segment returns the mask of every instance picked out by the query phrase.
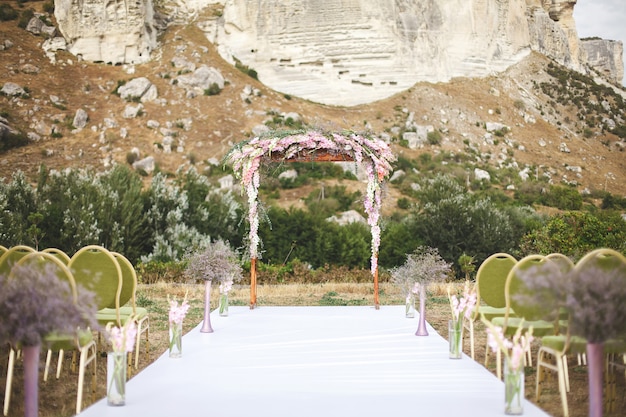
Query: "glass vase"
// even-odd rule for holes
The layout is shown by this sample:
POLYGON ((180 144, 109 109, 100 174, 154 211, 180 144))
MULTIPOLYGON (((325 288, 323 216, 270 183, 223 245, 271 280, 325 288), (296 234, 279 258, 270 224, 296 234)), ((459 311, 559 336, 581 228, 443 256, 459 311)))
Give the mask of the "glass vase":
POLYGON ((219 306, 219 315, 224 317, 228 316, 228 308, 229 306, 228 293, 224 293, 220 295, 219 306))
POLYGON ((107 355, 107 404, 111 406, 121 406, 125 405, 125 390, 126 380, 127 358, 126 352, 109 352, 107 355))
POLYGON ((177 323, 175 322, 170 322, 169 331, 170 342, 169 345, 169 358, 178 358, 182 357, 182 322, 177 323))
POLYGON ((415 296, 412 292, 407 295, 406 299, 405 308, 405 317, 408 318, 414 318, 416 313, 415 306, 415 296))
POLYGON ((523 414, 524 384, 524 367, 520 365, 519 369, 511 369, 507 360, 505 360, 504 367, 505 400, 505 415, 519 415, 523 414))
POLYGON ((448 330, 449 352, 449 359, 462 359, 462 351, 463 329, 463 319, 454 319, 448 321, 448 330))

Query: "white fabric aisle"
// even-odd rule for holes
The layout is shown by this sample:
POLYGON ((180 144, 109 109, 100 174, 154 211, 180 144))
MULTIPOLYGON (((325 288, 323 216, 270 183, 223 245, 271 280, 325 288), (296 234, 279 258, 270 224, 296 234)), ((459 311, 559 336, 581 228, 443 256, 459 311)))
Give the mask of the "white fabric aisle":
MULTIPOLYGON (((201 333, 199 325, 183 337, 183 358, 169 359, 167 352, 127 383, 125 407, 109 407, 104 398, 82 412, 79 416, 152 417, 204 416, 225 417, 259 416, 264 417, 402 416, 416 414, 422 416, 504 416, 504 384, 483 367, 464 355, 461 360, 448 359, 448 342, 428 326, 429 336, 415 336, 419 319, 404 318, 404 306, 358 307, 261 307, 251 310, 247 307, 230 307, 228 317, 220 317, 215 310, 211 316, 214 333, 201 333)), ((524 416, 548 416, 540 409, 526 400, 524 407, 524 416)))

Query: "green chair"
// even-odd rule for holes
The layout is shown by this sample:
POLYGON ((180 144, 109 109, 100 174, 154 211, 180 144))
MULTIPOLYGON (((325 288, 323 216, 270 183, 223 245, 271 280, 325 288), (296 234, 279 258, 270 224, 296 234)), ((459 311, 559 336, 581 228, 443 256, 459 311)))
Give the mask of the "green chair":
MULTIPOLYGON (((9 276, 13 267, 24 257, 31 253, 36 252, 33 248, 23 245, 18 245, 8 249, 4 246, 0 247, 0 274, 7 276, 9 276)), ((15 365, 15 361, 19 355, 19 351, 9 348, 9 353, 7 369, 7 380, 5 388, 5 392, 3 412, 5 416, 8 415, 12 382, 13 369, 15 365)))
POLYGON ((16 263, 25 256, 36 251, 34 248, 24 245, 18 245, 10 248, 5 251, 0 257, 0 273, 6 276, 10 274, 11 270, 16 263))
MULTIPOLYGON (((526 303, 518 299, 518 296, 527 295, 532 295, 519 275, 523 271, 540 264, 551 261, 542 255, 529 255, 520 260, 511 270, 508 275, 505 287, 505 296, 506 302, 505 315, 491 319, 492 324, 502 327, 506 336, 513 336, 520 326, 526 331, 532 327, 534 337, 541 337, 559 333, 559 325, 558 314, 555 310, 555 305, 544 306, 547 308, 540 308, 532 303, 526 303), (514 311, 514 316, 510 313, 514 311)), ((529 350, 525 357, 527 364, 532 365, 532 357, 529 350)), ((498 356, 497 371, 497 376, 501 378, 501 361, 498 356)))
MULTIPOLYGON (((504 316, 506 304, 504 289, 507 276, 509 272, 517 262, 514 257, 506 253, 496 253, 485 259, 481 264, 476 275, 476 282, 475 287, 478 301, 474 312, 471 319, 466 321, 465 325, 468 329, 470 336, 470 347, 472 360, 475 358, 475 337, 474 324, 476 320, 480 319, 481 315, 490 320, 495 317, 504 316)), ((485 362, 486 367, 488 363, 488 349, 486 349, 485 362)))
MULTIPOLYGON (((48 374, 52 352, 59 352, 59 357, 56 377, 59 378, 62 365, 62 359, 65 351, 72 351, 79 354, 78 379, 76 407, 76 413, 80 412, 82 408, 83 388, 86 368, 92 362, 92 397, 95 397, 96 385, 96 345, 92 332, 88 329, 77 329, 76 334, 53 334, 46 336, 44 342, 48 347, 43 381, 47 381, 48 374)), ((75 281, 69 268, 58 258, 50 253, 38 252, 31 252, 19 260, 15 265, 23 266, 28 265, 38 268, 52 268, 56 276, 69 283, 75 302, 78 296, 75 281)), ((7 381, 5 392, 4 415, 8 414, 15 357, 17 353, 11 348, 7 370, 7 381)), ((20 279, 15 276, 11 279, 20 279)))
MULTIPOLYGON (((68 265, 77 283, 96 294, 96 303, 98 312, 111 308, 115 309, 115 316, 114 321, 120 326, 122 325, 119 313, 121 293, 123 284, 121 267, 116 259, 111 252, 102 246, 94 245, 90 245, 80 249, 72 256, 68 265)), ((98 320, 101 325, 105 326, 110 321, 110 317, 106 316, 102 321, 98 320)))
POLYGON ((63 262, 65 265, 69 264, 70 259, 71 259, 69 255, 68 255, 63 251, 59 249, 55 248, 46 248, 40 252, 52 254, 53 255, 63 262))
MULTIPOLYGON (((541 345, 538 351, 537 362, 536 395, 536 402, 540 400, 542 387, 546 379, 547 371, 551 371, 557 374, 558 385, 564 416, 569 417, 567 394, 570 390, 567 358, 571 353, 580 357, 585 355, 587 342, 583 337, 572 336, 568 325, 565 334, 545 336, 541 338, 541 345)), ((596 262, 602 268, 626 268, 626 258, 618 252, 611 249, 602 248, 589 252, 572 267, 581 270, 596 262)), ((622 340, 615 340, 604 343, 604 351, 610 357, 623 356, 626 351, 626 343, 622 340)), ((609 388, 607 398, 611 402, 611 392, 609 388)))
MULTIPOLYGON (((142 334, 145 334, 146 340, 146 353, 149 354, 149 318, 147 309, 136 306, 136 293, 138 281, 136 271, 131 262, 121 254, 116 252, 111 252, 120 265, 123 281, 119 305, 120 303, 119 313, 122 324, 132 317, 136 321, 137 327, 137 337, 135 349, 134 365, 137 370, 138 366, 139 354, 142 334)), ((99 320, 104 321, 112 321, 116 319, 117 313, 114 308, 105 308, 98 313, 99 320)))

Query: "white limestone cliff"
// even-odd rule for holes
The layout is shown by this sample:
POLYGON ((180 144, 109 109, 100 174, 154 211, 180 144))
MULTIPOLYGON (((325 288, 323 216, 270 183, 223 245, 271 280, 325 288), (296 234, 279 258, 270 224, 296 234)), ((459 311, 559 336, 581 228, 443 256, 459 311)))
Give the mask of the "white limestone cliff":
POLYGON ((232 62, 237 59, 257 72, 261 81, 276 90, 327 104, 352 105, 375 101, 406 89, 418 81, 443 82, 456 77, 484 76, 501 71, 518 62, 532 50, 537 50, 574 69, 580 69, 580 55, 575 25, 572 15, 575 0, 277 0, 226 0, 223 15, 213 36, 221 55, 232 62))
POLYGON ((624 77, 623 44, 621 41, 598 39, 583 39, 580 44, 586 55, 586 62, 606 79, 616 85, 620 85, 624 77))
POLYGON ((124 63, 138 63, 147 62, 150 58, 151 51, 157 47, 156 34, 154 23, 154 8, 151 0, 55 0, 55 16, 60 31, 67 42, 67 49, 75 55, 89 61, 117 64, 124 63))

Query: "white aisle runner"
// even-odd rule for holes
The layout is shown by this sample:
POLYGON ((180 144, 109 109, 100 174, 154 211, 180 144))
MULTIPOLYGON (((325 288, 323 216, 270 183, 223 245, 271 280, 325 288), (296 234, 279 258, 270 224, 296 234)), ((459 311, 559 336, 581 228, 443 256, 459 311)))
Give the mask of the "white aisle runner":
MULTIPOLYGON (((404 318, 404 306, 360 307, 260 307, 252 310, 247 307, 229 307, 229 317, 219 317, 215 310, 211 317, 214 333, 200 333, 201 324, 183 337, 183 358, 171 360, 166 353, 128 382, 125 407, 109 407, 104 399, 84 410, 79 416, 152 417, 206 416, 217 417, 327 417, 446 416, 504 416, 504 384, 483 367, 464 355, 461 360, 448 359, 448 343, 428 325, 429 336, 415 336, 418 320, 404 318)), ((548 416, 527 400, 524 407, 524 416, 548 416)))

